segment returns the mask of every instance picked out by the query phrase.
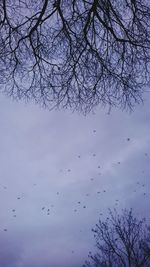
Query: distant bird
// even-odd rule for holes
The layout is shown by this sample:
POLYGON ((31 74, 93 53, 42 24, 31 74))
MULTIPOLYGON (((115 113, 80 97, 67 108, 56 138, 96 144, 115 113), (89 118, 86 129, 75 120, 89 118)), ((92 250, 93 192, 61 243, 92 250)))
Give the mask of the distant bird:
POLYGON ((20 200, 20 197, 17 197, 18 200, 20 200))
POLYGON ((97 154, 93 153, 93 157, 97 156, 95 155, 97 154))
POLYGON ((95 179, 93 178, 89 179, 92 181, 95 179))
POLYGON ((15 212, 15 209, 12 209, 12 212, 15 212))
POLYGON ((78 205, 79 204, 82 202, 78 201, 78 205))
POLYGON ((127 141, 130 141, 130 138, 127 138, 127 141))
POLYGON ((96 130, 94 128, 93 133, 96 133, 96 130))
POLYGON ((120 162, 119 160, 118 164, 122 163, 120 162))
POLYGON ((103 190, 104 194, 106 191, 107 190, 103 190))
POLYGON ((98 168, 100 168, 100 165, 98 165, 98 168))
POLYGON ((42 210, 46 209, 44 208, 46 207, 42 207, 42 210))
POLYGON ((82 156, 78 155, 78 159, 79 158, 82 156))
POLYGON ((98 191, 97 194, 100 194, 100 191, 98 191))
POLYGON ((5 227, 4 231, 6 232, 7 230, 5 227))
POLYGON ((77 209, 74 209, 74 212, 77 212, 77 209))
POLYGON ((47 214, 48 215, 50 215, 49 211, 47 214))
POLYGON ((83 206, 84 210, 86 207, 87 206, 83 206))
POLYGON ((71 172, 71 169, 66 170, 69 172, 71 172))

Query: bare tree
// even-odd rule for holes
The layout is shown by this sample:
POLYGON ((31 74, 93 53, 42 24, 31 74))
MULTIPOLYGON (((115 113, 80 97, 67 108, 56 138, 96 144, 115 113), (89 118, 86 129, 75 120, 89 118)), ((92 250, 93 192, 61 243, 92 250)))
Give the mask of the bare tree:
POLYGON ((146 86, 150 84, 149 72, 150 60, 150 5, 149 0, 57 0, 50 1, 45 0, 0 0, 0 80, 1 90, 14 98, 19 98, 32 99, 41 104, 49 108, 56 107, 70 108, 85 112, 89 111, 99 104, 132 109, 135 103, 139 103, 142 99, 142 94, 146 86))
POLYGON ((108 217, 105 221, 99 220, 99 222, 93 230, 96 243, 96 248, 97 252, 93 255, 90 251, 89 256, 90 260, 85 262, 84 267, 146 267, 150 267, 150 244, 149 231, 145 223, 145 219, 140 220, 134 217, 132 210, 126 210, 125 208, 120 216, 115 209, 112 213, 111 209, 108 217))

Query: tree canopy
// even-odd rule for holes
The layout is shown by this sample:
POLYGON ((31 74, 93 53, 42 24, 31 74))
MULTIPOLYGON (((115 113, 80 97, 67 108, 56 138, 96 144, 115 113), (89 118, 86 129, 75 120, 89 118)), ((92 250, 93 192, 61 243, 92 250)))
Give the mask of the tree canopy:
POLYGON ((135 104, 141 101, 144 90, 150 83, 149 73, 150 59, 150 4, 148 0, 58 0, 51 1, 44 0, 2 0, 0 3, 0 83, 1 91, 14 98, 19 99, 32 99, 48 108, 59 107, 88 112, 98 105, 118 106, 122 108, 132 108, 135 104))
POLYGON ((105 220, 100 219, 98 223, 93 230, 96 243, 96 250, 95 254, 89 253, 89 261, 86 261, 84 267, 146 267, 150 266, 150 233, 149 228, 146 224, 144 219, 139 219, 135 217, 132 210, 123 209, 121 216, 116 210, 112 211, 110 209, 109 217, 105 220))

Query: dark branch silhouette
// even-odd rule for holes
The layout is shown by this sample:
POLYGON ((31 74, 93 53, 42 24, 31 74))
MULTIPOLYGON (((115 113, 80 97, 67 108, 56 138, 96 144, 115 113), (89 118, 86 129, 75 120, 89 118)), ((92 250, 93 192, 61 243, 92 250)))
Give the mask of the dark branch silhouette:
POLYGON ((134 104, 141 102, 144 90, 150 83, 149 73, 150 59, 150 5, 148 0, 104 0, 58 0, 54 1, 42 0, 29 0, 25 1, 21 0, 2 0, 0 3, 0 80, 1 90, 11 97, 18 99, 32 99, 48 108, 58 107, 75 109, 87 113, 99 104, 133 109, 134 104))
POLYGON ((140 220, 134 217, 132 210, 123 210, 123 212, 120 216, 115 209, 114 211, 109 213, 109 217, 104 221, 100 219, 99 222, 93 230, 96 243, 96 253, 92 255, 90 251, 89 256, 90 260, 85 262, 84 267, 146 267, 150 266, 150 236, 148 228, 145 223, 145 219, 140 220))

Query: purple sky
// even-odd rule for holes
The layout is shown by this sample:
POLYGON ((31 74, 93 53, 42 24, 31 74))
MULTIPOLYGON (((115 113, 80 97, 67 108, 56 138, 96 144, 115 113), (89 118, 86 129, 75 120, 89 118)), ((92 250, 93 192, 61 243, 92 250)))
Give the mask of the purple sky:
POLYGON ((94 241, 91 229, 96 224, 101 212, 105 218, 108 208, 115 207, 119 209, 126 207, 134 207, 135 212, 142 216, 149 216, 150 186, 150 107, 150 101, 145 100, 144 105, 137 106, 135 111, 131 114, 117 110, 112 110, 111 114, 107 115, 107 110, 97 110, 96 114, 91 114, 86 117, 69 111, 54 111, 50 112, 32 104, 17 103, 0 95, 0 161, 1 165, 0 174, 0 266, 5 267, 78 267, 82 265, 87 257, 89 250, 94 250, 94 241))

